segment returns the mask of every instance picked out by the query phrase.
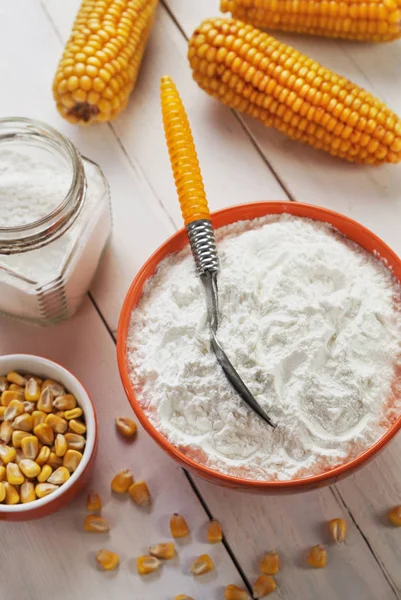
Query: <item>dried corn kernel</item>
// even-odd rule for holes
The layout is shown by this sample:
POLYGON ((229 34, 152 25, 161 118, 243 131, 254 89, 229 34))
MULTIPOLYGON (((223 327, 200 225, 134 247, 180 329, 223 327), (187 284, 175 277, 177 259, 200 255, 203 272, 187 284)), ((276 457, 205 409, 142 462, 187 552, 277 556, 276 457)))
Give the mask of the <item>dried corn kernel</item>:
POLYGON ((135 437, 137 432, 137 425, 132 419, 125 417, 120 417, 115 419, 115 424, 118 431, 122 436, 128 439, 131 439, 135 437))
POLYGON ((33 417, 29 414, 24 413, 20 415, 15 418, 12 424, 13 428, 19 430, 21 430, 27 432, 31 432, 33 429, 33 417))
POLYGON ((7 421, 14 421, 14 419, 18 416, 23 414, 24 412, 24 408, 23 401, 18 400, 14 399, 8 404, 4 413, 4 420, 7 421))
POLYGON ((77 434, 82 435, 86 433, 86 428, 85 424, 81 421, 75 419, 71 419, 69 422, 69 429, 73 432, 77 434))
POLYGON ((49 460, 51 451, 49 447, 47 446, 43 446, 40 450, 38 455, 36 458, 36 463, 41 466, 45 465, 45 463, 49 460))
POLYGON ((85 517, 84 526, 84 531, 90 532, 103 533, 108 532, 110 529, 109 523, 103 517, 96 515, 89 515, 85 517))
POLYGON ((87 510, 90 511, 100 511, 102 508, 102 503, 99 494, 93 491, 90 491, 87 497, 87 510))
POLYGON ((207 533, 207 541, 210 543, 217 543, 221 542, 223 538, 223 534, 221 525, 217 520, 213 519, 209 522, 207 533))
POLYGON ((194 600, 193 598, 186 595, 179 594, 181 595, 176 596, 174 600, 194 600))
POLYGON ((56 415, 52 413, 51 413, 46 416, 45 422, 50 426, 54 433, 60 434, 64 434, 67 431, 68 425, 67 421, 65 419, 61 418, 56 415))
POLYGON ((56 485, 51 484, 47 482, 45 483, 38 483, 35 487, 35 491, 37 498, 42 498, 55 491, 60 488, 56 485))
POLYGON ((249 600, 249 594, 242 588, 238 586, 231 584, 225 588, 225 591, 224 596, 225 600, 249 600))
POLYGON ((47 415, 45 412, 37 410, 36 410, 32 412, 33 424, 33 429, 38 425, 45 422, 47 415))
POLYGON ((34 433, 37 438, 45 445, 51 446, 54 441, 54 433, 50 426, 46 422, 38 425, 34 428, 34 433))
POLYGON ((22 503, 27 503, 36 500, 35 486, 33 482, 27 481, 26 481, 21 485, 20 492, 20 499, 22 503))
POLYGON ((75 396, 71 394, 64 394, 64 395, 57 396, 53 402, 53 406, 58 410, 60 410, 67 411, 75 408, 77 404, 75 396))
POLYGON ((12 390, 7 390, 1 393, 1 404, 6 407, 9 406, 10 402, 13 400, 17 400, 21 402, 25 401, 24 400, 24 393, 20 391, 12 390))
POLYGON ((153 556, 140 556, 137 560, 137 565, 138 573, 141 575, 149 574, 159 569, 162 564, 160 560, 153 556))
POLYGON ((6 495, 6 489, 3 483, 3 482, 0 481, 0 504, 5 499, 6 495))
POLYGON ((15 448, 2 444, 0 444, 0 460, 6 465, 9 463, 14 461, 16 457, 16 452, 15 448))
POLYGON ((28 458, 34 461, 38 455, 39 451, 39 441, 37 437, 33 435, 28 435, 21 440, 21 448, 25 458, 28 458))
POLYGON ((53 409, 53 406, 54 396, 49 388, 45 388, 41 393, 39 399, 37 403, 37 409, 43 412, 47 413, 51 413, 53 409))
POLYGON ((2 465, 0 465, 0 482, 4 480, 6 477, 6 468, 2 465))
POLYGON ((25 413, 30 414, 34 411, 36 407, 35 403, 28 401, 24 400, 23 402, 25 413))
POLYGON ((4 415, 6 408, 5 406, 1 405, 0 408, 0 421, 3 421, 4 419, 4 415))
POLYGON ((82 458, 82 454, 78 451, 69 449, 66 453, 63 458, 63 466, 64 466, 68 469, 70 473, 74 472, 77 468, 82 458))
POLYGON ((11 385, 10 383, 9 390, 11 390, 21 392, 23 392, 24 388, 16 384, 12 383, 11 385))
POLYGON ((0 439, 4 444, 8 444, 10 442, 13 432, 13 427, 10 421, 3 421, 0 426, 0 439))
POLYGON ((280 563, 279 556, 276 551, 271 551, 266 553, 263 558, 261 562, 260 567, 261 572, 267 575, 273 575, 277 574, 280 569, 280 563))
POLYGON ((6 467, 6 477, 9 484, 17 486, 22 484, 25 480, 25 478, 19 467, 16 463, 9 462, 6 467))
POLYGON ((66 482, 70 477, 70 473, 66 467, 62 466, 61 466, 55 470, 47 480, 49 483, 53 484, 60 485, 66 482))
POLYGON ((47 464, 53 468, 51 469, 57 469, 62 466, 63 466, 63 458, 59 457, 53 452, 51 451, 48 459, 46 464, 47 464))
POLYGON ((184 517, 176 513, 174 513, 170 519, 170 528, 171 534, 173 538, 180 538, 184 537, 190 533, 188 525, 184 517))
POLYGON ((150 494, 149 489, 146 483, 142 481, 138 481, 131 485, 128 491, 131 497, 137 505, 147 509, 151 503, 151 498, 150 494))
POLYGON ((345 541, 346 531, 346 523, 344 519, 340 518, 335 518, 337 519, 332 519, 329 523, 329 530, 332 537, 335 542, 339 543, 345 541))
POLYGON ((46 482, 52 473, 52 469, 50 465, 45 464, 42 468, 40 472, 37 476, 37 482, 42 483, 46 482))
POLYGON ((81 435, 73 433, 66 433, 65 436, 68 446, 69 449, 78 450, 83 450, 85 446, 86 441, 85 438, 81 435))
POLYGON ((401 506, 395 506, 388 514, 388 518, 391 523, 396 526, 401 526, 401 506))
POLYGON ((104 549, 102 549, 96 552, 96 559, 98 563, 104 570, 109 571, 115 570, 119 565, 119 556, 115 553, 104 549))
POLYGON ((193 575, 197 576, 202 575, 209 572, 214 569, 214 564, 210 556, 205 553, 194 560, 191 566, 191 571, 193 575))
POLYGON ((5 496, 5 503, 9 505, 11 505, 19 503, 20 499, 19 493, 16 487, 8 482, 4 481, 3 484, 5 488, 6 495, 5 496))
POLYGON ((128 469, 124 469, 115 475, 111 483, 111 487, 112 491, 119 494, 123 494, 127 492, 129 488, 133 485, 134 479, 132 471, 128 469))
POLYGON ((41 392, 40 387, 38 383, 34 378, 30 378, 27 382, 25 389, 25 400, 27 401, 31 401, 36 402, 40 397, 41 392))
POLYGON ((25 377, 14 371, 7 373, 7 380, 12 383, 16 384, 21 387, 26 387, 24 386, 28 383, 25 377))
POLYGON ((65 394, 65 388, 59 383, 50 379, 46 379, 42 384, 42 391, 49 388, 55 398, 56 397, 61 396, 65 394))
POLYGON ((174 558, 176 554, 176 551, 174 543, 162 543, 150 546, 149 549, 149 554, 157 558, 166 560, 174 558))
POLYGON ((22 447, 22 440, 28 437, 31 437, 31 434, 29 432, 18 430, 14 430, 12 434, 12 444, 14 448, 18 449, 22 447))
POLYGON ((60 434, 57 434, 55 441, 55 454, 59 457, 63 457, 65 454, 68 448, 67 442, 64 435, 60 434))
POLYGON ((65 411, 64 411, 58 410, 60 411, 57 411, 53 413, 51 413, 58 417, 64 419, 65 419, 65 411))
POLYGON ((0 394, 7 390, 9 386, 9 384, 6 377, 2 376, 0 376, 0 394))
POLYGON ((19 467, 22 472, 26 477, 31 478, 37 477, 41 470, 41 467, 34 461, 30 459, 22 459, 19 463, 19 467))
POLYGON ((256 581, 253 586, 253 592, 255 597, 259 599, 259 598, 263 598, 267 596, 271 593, 276 590, 276 584, 273 578, 269 575, 261 575, 256 581))
POLYGON ((315 545, 311 550, 307 558, 308 565, 314 568, 324 568, 327 563, 327 554, 325 548, 321 545, 315 545))
POLYGON ((76 407, 76 408, 69 410, 65 411, 64 414, 64 418, 67 420, 77 419, 82 416, 83 412, 81 408, 80 407, 76 407))

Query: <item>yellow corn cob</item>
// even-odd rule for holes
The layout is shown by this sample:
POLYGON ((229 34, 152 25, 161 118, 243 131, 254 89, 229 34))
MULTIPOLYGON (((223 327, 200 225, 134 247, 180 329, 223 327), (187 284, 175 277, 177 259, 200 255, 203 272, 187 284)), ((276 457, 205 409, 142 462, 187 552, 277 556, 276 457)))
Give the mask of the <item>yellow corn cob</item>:
POLYGON ((316 62, 250 25, 234 20, 210 19, 203 22, 193 35, 190 41, 188 54, 194 78, 202 89, 229 106, 257 118, 267 126, 275 127, 293 139, 298 140, 352 162, 371 164, 396 163, 401 160, 401 120, 380 101, 356 85, 323 67, 316 62))
POLYGON ((97 121, 108 121, 116 117, 125 106, 136 81, 145 47, 152 23, 157 0, 83 0, 57 71, 53 84, 53 93, 60 114, 72 123, 87 123, 97 121))
POLYGON ((384 42, 396 39, 401 36, 401 0, 365 0, 363 2, 356 0, 242 0, 221 0, 221 12, 230 12, 233 17, 258 27, 315 35, 364 41, 384 42))

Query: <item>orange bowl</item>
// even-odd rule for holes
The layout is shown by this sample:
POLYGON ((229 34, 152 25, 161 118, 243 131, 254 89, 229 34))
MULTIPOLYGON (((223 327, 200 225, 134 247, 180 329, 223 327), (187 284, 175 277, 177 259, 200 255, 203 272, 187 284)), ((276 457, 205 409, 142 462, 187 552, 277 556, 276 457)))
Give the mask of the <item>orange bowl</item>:
MULTIPOLYGON (((127 338, 131 315, 140 300, 145 283, 155 272, 159 264, 167 255, 180 251, 188 242, 186 230, 182 229, 165 242, 146 262, 130 286, 123 305, 118 328, 117 353, 120 374, 129 401, 143 427, 166 452, 183 467, 204 479, 223 486, 268 494, 270 493, 297 492, 333 483, 350 474, 375 456, 393 437, 401 427, 401 415, 397 420, 377 442, 351 461, 317 475, 288 481, 256 481, 227 475, 195 461, 187 456, 167 440, 149 421, 137 398, 129 376, 127 353, 127 338)), ((229 207, 212 214, 213 225, 216 229, 239 221, 253 219, 271 214, 289 214, 329 223, 351 240, 357 243, 370 253, 377 253, 401 284, 401 260, 383 241, 370 231, 350 218, 330 210, 297 202, 260 202, 229 207)))
POLYGON ((14 371, 33 374, 45 379, 52 379, 58 381, 77 398, 77 402, 83 411, 87 428, 85 449, 80 463, 69 479, 55 491, 45 497, 23 504, 8 505, 0 503, 0 521, 25 521, 40 518, 52 514, 73 500, 73 499, 85 485, 91 476, 96 457, 98 440, 96 414, 91 398, 79 380, 69 371, 57 363, 39 356, 24 354, 14 354, 0 356, 0 373, 2 374, 14 371))

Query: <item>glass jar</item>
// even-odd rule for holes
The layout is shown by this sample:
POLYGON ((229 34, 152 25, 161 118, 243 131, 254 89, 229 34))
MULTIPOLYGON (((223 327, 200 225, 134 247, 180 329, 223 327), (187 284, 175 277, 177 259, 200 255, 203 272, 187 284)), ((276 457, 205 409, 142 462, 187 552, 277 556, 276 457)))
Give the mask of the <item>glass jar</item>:
POLYGON ((64 136, 46 124, 22 118, 0 119, 0 313, 43 325, 53 324, 69 317, 75 312, 89 287, 111 233, 111 216, 109 186, 99 166, 87 158, 81 156, 73 144, 64 136))

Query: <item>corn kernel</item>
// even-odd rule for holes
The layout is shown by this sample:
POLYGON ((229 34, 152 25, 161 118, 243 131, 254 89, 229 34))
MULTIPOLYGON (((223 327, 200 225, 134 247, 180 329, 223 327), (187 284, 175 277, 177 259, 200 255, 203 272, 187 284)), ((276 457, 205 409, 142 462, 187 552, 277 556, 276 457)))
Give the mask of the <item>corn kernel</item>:
POLYGON ((191 566, 191 571, 193 575, 197 576, 202 575, 209 572, 214 569, 214 564, 210 556, 205 553, 194 560, 191 566))
POLYGON ((193 598, 186 595, 179 594, 181 595, 176 596, 174 600, 194 600, 193 598))
POLYGON ((22 440, 26 438, 31 436, 32 435, 28 432, 18 430, 14 430, 12 434, 12 444, 14 448, 19 449, 22 447, 22 440))
POLYGON ((346 532, 346 523, 344 519, 340 518, 335 518, 337 519, 332 519, 329 523, 329 530, 331 535, 333 539, 336 543, 340 543, 345 540, 346 532))
POLYGON ((184 517, 174 512, 170 520, 170 528, 171 534, 173 538, 180 538, 184 537, 190 533, 188 525, 184 517))
POLYGON ((45 412, 37 410, 36 410, 32 412, 33 425, 33 429, 38 425, 45 422, 47 415, 45 412))
POLYGON ((17 486, 22 484, 25 480, 25 478, 19 467, 16 463, 9 462, 6 467, 6 477, 9 484, 17 486))
POLYGON ((58 410, 60 410, 67 411, 75 408, 77 404, 75 396, 71 394, 65 394, 57 397, 56 398, 53 402, 53 406, 58 410))
POLYGON ((28 458, 32 460, 35 460, 39 452, 39 441, 37 437, 33 435, 28 435, 21 440, 21 448, 25 458, 28 458))
POLYGON ((7 421, 14 421, 14 419, 18 416, 23 414, 25 409, 24 408, 23 401, 22 401, 15 399, 8 404, 4 413, 4 420, 7 421))
POLYGON ((35 402, 40 399, 41 390, 40 392, 40 387, 38 383, 34 378, 30 378, 27 382, 25 389, 25 400, 27 401, 31 401, 35 402))
POLYGON ((45 388, 41 393, 39 399, 37 403, 37 410, 39 410, 45 413, 51 413, 53 409, 53 405, 54 397, 50 389, 49 388, 45 388))
POLYGON ((86 441, 84 437, 78 434, 72 433, 66 433, 65 436, 68 446, 69 449, 78 450, 83 450, 85 446, 86 441))
POLYGON ((8 421, 3 421, 0 426, 0 439, 2 443, 7 444, 10 442, 12 435, 13 431, 13 427, 11 423, 8 421))
POLYGON ((24 413, 20 415, 15 418, 12 424, 13 428, 19 430, 21 430, 27 432, 31 432, 33 429, 33 417, 29 414, 24 413))
POLYGON ((46 482, 52 473, 52 469, 50 465, 45 464, 42 468, 40 472, 37 476, 37 482, 42 483, 46 482))
POLYGON ((47 482, 43 483, 38 483, 35 487, 35 491, 37 498, 42 498, 55 491, 59 489, 57 485, 53 485, 47 482))
POLYGON ((149 554, 157 558, 166 560, 174 558, 176 554, 176 551, 174 543, 162 543, 150 546, 149 549, 149 554))
POLYGON ((65 440, 65 436, 61 434, 57 434, 55 441, 55 452, 56 456, 60 457, 64 456, 68 448, 67 441, 65 440))
POLYGON ((78 451, 69 449, 66 453, 63 458, 63 466, 64 466, 68 469, 70 473, 74 472, 77 468, 82 458, 82 454, 78 451))
POLYGON ((9 384, 6 377, 4 376, 0 376, 0 394, 1 394, 8 389, 9 385, 9 384))
POLYGON ((25 401, 24 400, 24 393, 20 391, 11 390, 7 390, 1 393, 1 404, 5 407, 9 406, 10 402, 13 400, 18 400, 21 402, 25 401))
POLYGON ((249 600, 249 594, 242 588, 238 586, 231 584, 225 588, 225 591, 224 596, 225 600, 249 600))
POLYGON ((137 425, 132 419, 125 417, 118 417, 115 421, 116 428, 121 435, 127 439, 131 439, 135 437, 137 432, 137 425))
POLYGON ((70 473, 66 467, 62 466, 61 466, 55 470, 47 480, 50 484, 60 485, 66 482, 70 477, 70 473))
POLYGON ((87 510, 90 511, 100 511, 102 508, 102 503, 99 494, 93 491, 90 491, 87 497, 87 510))
POLYGON ((36 458, 36 463, 41 466, 45 465, 45 463, 49 460, 51 451, 49 447, 47 446, 43 446, 40 450, 38 455, 36 458))
POLYGON ((0 465, 0 482, 5 480, 6 476, 6 468, 2 465, 0 465))
POLYGON ((45 422, 50 426, 54 433, 60 434, 64 434, 67 431, 68 425, 67 421, 64 419, 59 417, 53 413, 51 413, 46 416, 45 422))
POLYGON ((401 526, 401 506, 395 506, 388 514, 388 518, 391 523, 396 526, 401 526))
POLYGON ((27 383, 27 381, 25 377, 14 371, 7 373, 7 380, 12 383, 19 385, 20 387, 24 387, 27 383))
POLYGON ((85 424, 81 421, 75 419, 71 419, 68 424, 69 424, 69 430, 77 434, 82 435, 86 433, 86 428, 85 424))
POLYGON ((63 411, 59 410, 61 411, 57 411, 53 413, 51 413, 58 417, 64 419, 65 419, 65 411, 63 411))
POLYGON ((63 458, 59 457, 53 452, 51 451, 48 459, 46 464, 47 464, 53 468, 51 469, 57 469, 62 466, 63 466, 63 458))
POLYGON ((280 563, 279 556, 276 551, 271 551, 266 553, 263 558, 260 565, 260 569, 263 574, 269 575, 273 575, 277 574, 280 569, 280 563))
POLYGON ((14 461, 16 457, 16 452, 15 448, 2 444, 0 444, 0 461, 1 459, 5 466, 9 463, 14 461))
POLYGON ((96 515, 89 515, 85 517, 84 526, 84 531, 90 532, 103 533, 108 532, 110 529, 109 523, 103 517, 96 515))
POLYGON ((142 481, 138 481, 131 485, 128 491, 129 494, 136 504, 144 508, 148 508, 151 503, 151 498, 150 494, 149 489, 146 483, 142 481))
POLYGON ((111 483, 111 487, 112 491, 119 494, 123 494, 127 492, 129 488, 133 485, 134 479, 132 471, 128 469, 124 469, 115 475, 111 483))
POLYGON ((207 533, 207 541, 210 543, 217 543, 221 542, 223 538, 223 534, 221 525, 217 520, 213 519, 209 522, 207 533))
POLYGON ((59 383, 55 381, 50 379, 46 379, 42 384, 42 391, 49 388, 55 398, 56 397, 61 396, 65 394, 65 388, 59 383))
POLYGON ((149 574, 159 569, 162 564, 160 560, 153 556, 140 556, 137 560, 137 567, 139 575, 144 575, 149 574))
POLYGON ((0 481, 0 504, 5 499, 6 495, 6 489, 2 481, 0 481))
POLYGON ((5 502, 6 504, 11 505, 19 503, 20 499, 20 497, 17 488, 13 485, 8 482, 4 481, 3 484, 5 488, 6 495, 5 498, 5 502))
POLYGON ((16 456, 14 462, 15 462, 19 465, 20 461, 24 459, 24 455, 21 449, 21 448, 17 449, 16 450, 16 456))
POLYGON ((321 545, 315 545, 311 550, 307 558, 308 565, 314 568, 324 568, 327 563, 327 554, 325 548, 321 545))
POLYGON ((0 421, 3 421, 4 419, 4 415, 6 408, 5 406, 1 405, 0 408, 0 421))
POLYGON ((271 593, 276 590, 276 584, 273 578, 269 575, 261 575, 256 581, 253 586, 253 592, 256 598, 263 598, 267 596, 271 593))
POLYGON ((23 402, 25 413, 30 414, 34 411, 36 407, 35 403, 28 401, 24 400, 23 402))
POLYGON ((54 433, 50 426, 46 422, 38 425, 34 428, 34 433, 37 438, 45 445, 51 446, 54 441, 54 433))
POLYGON ((68 420, 77 419, 82 416, 83 412, 81 408, 79 407, 77 407, 70 410, 65 411, 64 414, 64 419, 68 420))
POLYGON ((36 500, 35 486, 34 483, 33 483, 29 481, 25 481, 21 486, 20 491, 20 499, 22 503, 27 503, 36 500))
POLYGON ((9 390, 20 392, 23 392, 24 390, 24 388, 16 384, 12 383, 9 386, 9 390))
POLYGON ((38 476, 41 470, 41 467, 34 461, 30 459, 22 459, 19 464, 19 467, 22 472, 25 476, 29 478, 33 478, 38 476))
POLYGON ((119 557, 116 553, 103 549, 96 552, 96 559, 98 563, 104 570, 109 571, 115 570, 119 565, 119 557))

